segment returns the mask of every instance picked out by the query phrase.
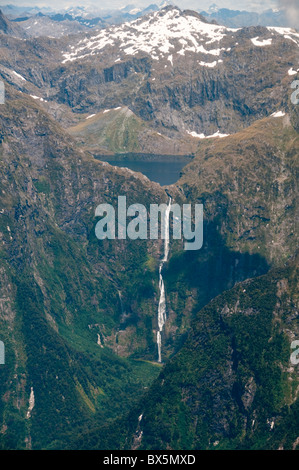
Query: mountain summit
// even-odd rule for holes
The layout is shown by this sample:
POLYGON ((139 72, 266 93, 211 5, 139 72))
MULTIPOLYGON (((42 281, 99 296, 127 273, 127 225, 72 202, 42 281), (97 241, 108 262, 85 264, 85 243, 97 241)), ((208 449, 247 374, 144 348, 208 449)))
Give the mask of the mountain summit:
MULTIPOLYGON (((239 44, 237 36, 240 29, 226 27, 211 23, 198 13, 188 10, 182 11, 176 7, 168 6, 160 10, 133 21, 101 30, 98 34, 86 37, 71 45, 63 54, 63 63, 84 58, 108 51, 112 53, 117 51, 118 55, 114 61, 119 61, 122 56, 134 56, 141 53, 149 55, 153 60, 158 61, 166 58, 172 65, 174 57, 184 56, 191 53, 195 53, 201 64, 213 68, 217 63, 222 61, 222 56, 231 51, 232 47, 239 44)), ((240 39, 247 36, 256 47, 273 46, 275 36, 281 36, 299 45, 299 35, 289 28, 248 28, 242 33, 240 39)))
POLYGON ((119 26, 105 29, 96 35, 79 41, 77 45, 71 47, 71 50, 64 53, 64 62, 80 59, 89 55, 93 55, 107 47, 116 47, 119 52, 128 55, 135 55, 140 52, 148 53, 154 60, 159 60, 159 58, 167 56, 169 61, 172 62, 172 54, 175 53, 183 56, 189 52, 199 53, 208 56, 218 57, 223 49, 219 45, 227 34, 231 34, 233 30, 217 25, 209 23, 198 13, 189 11, 184 12, 175 7, 168 6, 159 11, 153 13, 129 23, 125 23, 119 26))

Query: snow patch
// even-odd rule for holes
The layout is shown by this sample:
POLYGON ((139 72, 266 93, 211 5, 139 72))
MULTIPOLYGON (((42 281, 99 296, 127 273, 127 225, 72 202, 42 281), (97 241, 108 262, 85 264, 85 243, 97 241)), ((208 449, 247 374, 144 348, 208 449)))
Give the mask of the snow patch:
POLYGON ((228 136, 230 135, 228 134, 221 134, 219 130, 215 133, 214 134, 209 136, 205 136, 204 134, 198 134, 194 131, 188 131, 187 129, 187 133, 193 137, 197 138, 202 139, 216 138, 216 137, 220 138, 224 138, 228 136))
POLYGON ((217 66, 218 65, 216 64, 223 63, 223 60, 219 59, 218 61, 208 62, 201 61, 197 63, 199 63, 199 65, 206 67, 213 68, 217 66))
POLYGON ((134 55, 141 51, 148 54, 155 60, 159 60, 160 56, 171 56, 175 48, 175 44, 179 41, 182 47, 177 53, 183 55, 187 51, 218 56, 223 49, 219 47, 213 49, 209 49, 209 44, 218 43, 231 31, 237 30, 213 24, 204 23, 198 18, 194 16, 186 14, 182 14, 180 10, 174 8, 168 11, 160 11, 155 14, 135 20, 131 22, 101 30, 97 35, 79 41, 76 48, 70 52, 63 53, 64 58, 63 63, 86 57, 102 50, 107 46, 118 47, 118 50, 130 55, 134 55))
POLYGON ((21 79, 22 81, 26 81, 26 79, 21 75, 15 71, 11 72, 17 77, 21 79))
POLYGON ((276 27, 268 27, 267 29, 272 32, 274 31, 283 36, 284 36, 285 39, 288 39, 292 41, 299 46, 299 33, 298 33, 294 30, 292 28, 276 27))
POLYGON ((40 97, 34 95, 30 95, 33 99, 38 100, 40 100, 42 102, 48 102, 46 100, 40 97))
POLYGON ((279 112, 275 112, 271 114, 271 118, 272 117, 276 118, 285 116, 285 112, 281 111, 277 111, 279 112))
POLYGON ((263 47, 264 46, 272 45, 272 38, 259 41, 259 37, 255 37, 257 38, 252 38, 251 41, 255 46, 263 47))

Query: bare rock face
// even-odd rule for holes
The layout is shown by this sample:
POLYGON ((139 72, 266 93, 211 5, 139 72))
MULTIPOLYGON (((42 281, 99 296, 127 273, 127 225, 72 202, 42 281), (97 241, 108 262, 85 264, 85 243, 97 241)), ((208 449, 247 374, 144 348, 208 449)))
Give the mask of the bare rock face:
POLYGON ((223 134, 235 133, 256 120, 271 115, 285 100, 290 85, 288 71, 297 64, 299 38, 295 30, 264 27, 230 28, 207 22, 200 15, 170 7, 130 22, 92 32, 66 36, 60 39, 44 38, 28 40, 25 45, 9 40, 6 47, 11 59, 9 64, 3 57, 2 66, 12 68, 28 81, 19 84, 20 90, 48 101, 47 107, 66 128, 91 114, 96 114, 103 110, 126 106, 154 130, 178 142, 182 139, 195 140, 189 134, 210 136, 218 131, 223 134), (57 113, 56 105, 60 105, 61 113, 57 113))
POLYGON ((43 37, 22 40, 21 31, 0 14, 1 39, 0 75, 5 85, 6 101, 0 110, 0 309, 1 341, 5 342, 7 363, 0 370, 1 420, 0 447, 25 448, 68 447, 85 429, 94 429, 104 448, 107 436, 96 428, 126 414, 133 405, 132 422, 113 427, 110 435, 123 446, 135 435, 132 447, 164 448, 259 447, 291 444, 293 420, 284 407, 296 405, 295 370, 288 367, 289 339, 296 334, 295 267, 290 261, 297 247, 295 224, 297 190, 298 112, 289 99, 298 50, 298 35, 295 31, 259 27, 232 29, 210 23, 197 14, 171 7, 131 22, 99 31, 55 38, 43 37), (95 208, 103 202, 116 206, 118 195, 126 195, 128 205, 139 202, 149 209, 149 204, 165 202, 204 204, 204 247, 196 253, 184 252, 181 241, 171 242, 169 261, 163 267, 168 318, 163 331, 163 358, 169 363, 164 370, 154 362, 157 356, 158 272, 162 249, 161 241, 95 239, 95 208), (122 154, 129 144, 131 151, 185 154, 193 157, 177 184, 164 188, 141 175, 97 160, 92 156, 101 152, 122 154), (268 434, 278 422, 284 432, 289 419, 290 433, 282 443, 279 430, 274 440, 268 434), (144 402, 141 396, 161 373, 144 402), (145 416, 137 423, 135 409, 145 416))
POLYGON ((3 34, 11 36, 18 38, 25 38, 26 34, 22 27, 19 26, 15 24, 6 18, 0 9, 0 34, 3 34))
POLYGON ((127 433, 130 444, 135 447, 134 429, 137 425, 142 438, 138 443, 138 449, 175 448, 185 445, 189 449, 220 449, 280 448, 291 449, 297 446, 296 430, 298 373, 290 364, 290 338, 299 334, 294 315, 298 306, 296 276, 298 272, 298 260, 293 259, 288 267, 282 270, 275 270, 255 280, 246 281, 216 298, 196 315, 185 343, 180 352, 166 366, 148 393, 131 415, 127 424, 132 430, 127 433), (282 297, 280 287, 282 280, 291 279, 282 297), (173 416, 182 413, 184 419, 178 423, 173 423, 173 416), (281 392, 285 386, 289 392, 285 395, 281 392), (143 421, 137 422, 141 412, 143 421))

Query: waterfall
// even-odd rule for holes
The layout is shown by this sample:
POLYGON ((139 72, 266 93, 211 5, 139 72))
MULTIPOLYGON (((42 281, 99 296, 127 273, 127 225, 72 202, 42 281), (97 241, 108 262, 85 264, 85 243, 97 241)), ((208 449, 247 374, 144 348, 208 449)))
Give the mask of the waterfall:
POLYGON ((33 387, 31 387, 31 390, 29 400, 29 405, 26 417, 27 417, 27 419, 31 417, 31 413, 35 405, 35 397, 33 387))
POLYGON ((118 294, 120 302, 122 316, 124 313, 123 304, 121 291, 119 290, 118 289, 118 294))
POLYGON ((164 231, 164 255, 160 263, 159 268, 159 289, 160 295, 158 309, 158 329, 157 334, 158 356, 158 362, 162 362, 161 352, 162 346, 161 334, 163 330, 164 325, 166 321, 166 305, 165 288, 162 273, 162 269, 165 262, 167 262, 169 253, 169 224, 171 204, 171 198, 170 198, 165 214, 164 227, 163 225, 164 231))

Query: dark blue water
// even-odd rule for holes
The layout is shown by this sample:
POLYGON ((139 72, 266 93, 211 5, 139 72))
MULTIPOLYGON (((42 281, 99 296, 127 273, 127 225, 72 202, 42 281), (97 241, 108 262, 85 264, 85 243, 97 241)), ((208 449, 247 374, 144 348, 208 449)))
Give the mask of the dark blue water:
POLYGON ((109 159, 102 157, 96 157, 114 166, 130 168, 134 172, 140 172, 146 176, 152 181, 156 182, 163 186, 170 185, 176 183, 180 177, 182 168, 192 160, 188 157, 184 157, 180 159, 171 159, 168 155, 167 158, 160 156, 161 160, 157 160, 157 156, 153 156, 153 159, 141 160, 136 159, 132 160, 126 159, 122 161, 109 159))

